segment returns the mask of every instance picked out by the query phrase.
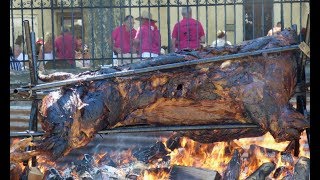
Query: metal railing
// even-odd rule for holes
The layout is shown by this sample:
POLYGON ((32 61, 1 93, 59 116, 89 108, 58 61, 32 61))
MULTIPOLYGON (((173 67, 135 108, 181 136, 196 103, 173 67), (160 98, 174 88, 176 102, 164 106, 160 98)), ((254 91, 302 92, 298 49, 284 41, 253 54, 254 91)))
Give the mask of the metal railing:
MULTIPOLYGON (((183 19, 181 9, 183 7, 191 7, 192 11, 192 17, 200 22, 204 28, 205 40, 203 46, 211 45, 213 41, 217 39, 217 32, 223 29, 226 33, 226 40, 231 42, 231 44, 237 44, 243 41, 267 35, 268 31, 274 27, 279 22, 281 22, 281 28, 285 28, 290 27, 295 24, 300 35, 300 40, 303 40, 303 33, 309 12, 309 0, 197 0, 176 0, 172 1, 166 0, 112 0, 108 1, 86 0, 10 0, 10 46, 16 51, 20 51, 27 54, 25 28, 23 22, 28 19, 30 23, 30 30, 35 33, 36 41, 36 56, 38 60, 37 66, 52 69, 62 68, 66 69, 65 63, 58 58, 57 54, 55 41, 65 27, 69 28, 73 37, 73 49, 78 46, 77 52, 72 52, 73 56, 72 59, 78 63, 71 68, 88 68, 95 69, 105 65, 114 65, 113 50, 114 43, 107 41, 112 36, 112 32, 115 28, 124 23, 124 16, 131 15, 135 18, 140 16, 146 11, 152 14, 153 19, 157 21, 156 25, 160 32, 161 37, 160 41, 163 52, 159 54, 172 52, 172 34, 175 24, 183 19), (40 45, 41 39, 47 40, 52 47, 52 58, 46 59, 45 54, 46 49, 40 45), (80 45, 76 45, 80 38, 82 42, 80 45), (52 34, 47 36, 48 32, 52 34)), ((142 60, 139 51, 137 56, 116 57, 122 63, 126 60, 133 62, 134 59, 142 60)), ((26 68, 28 65, 28 61, 25 56, 21 56, 20 60, 26 68)), ((135 20, 134 28, 137 30, 141 27, 141 21, 135 20)), ((137 51, 141 50, 141 45, 137 51)))

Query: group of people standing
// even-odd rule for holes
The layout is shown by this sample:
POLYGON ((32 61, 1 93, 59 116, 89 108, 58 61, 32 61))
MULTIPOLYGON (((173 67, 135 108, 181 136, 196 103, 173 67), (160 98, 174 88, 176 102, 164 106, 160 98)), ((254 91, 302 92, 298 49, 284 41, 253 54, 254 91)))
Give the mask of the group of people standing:
MULTIPOLYGON (((88 47, 86 45, 82 45, 82 39, 73 35, 68 28, 62 26, 61 30, 61 34, 54 39, 52 36, 52 33, 48 32, 45 35, 44 39, 40 39, 36 42, 37 50, 37 59, 42 61, 39 66, 43 66, 46 68, 72 68, 76 67, 76 63, 74 59, 85 59, 83 66, 90 66, 89 57, 88 47), (52 59, 56 59, 58 61, 53 62, 52 59)), ((20 43, 15 42, 14 46, 13 51, 11 46, 10 49, 10 69, 19 71, 22 70, 27 66, 24 66, 23 61, 28 60, 28 54, 23 53, 20 43)))
MULTIPOLYGON (((130 15, 126 16, 122 25, 117 27, 113 30, 112 35, 108 41, 109 45, 113 48, 114 65, 118 65, 130 63, 132 58, 140 57, 143 58, 156 57, 160 55, 161 47, 161 37, 160 32, 156 24, 156 20, 152 19, 152 14, 147 11, 143 11, 140 16, 134 19, 134 17, 130 15), (141 23, 138 30, 134 29, 134 20, 139 20, 141 23), (123 60, 127 58, 129 60, 123 60)), ((202 24, 197 20, 192 18, 192 9, 189 7, 182 7, 181 11, 182 19, 174 25, 171 38, 171 51, 175 52, 188 49, 189 50, 194 50, 200 48, 205 42, 205 33, 202 24)), ((225 40, 226 36, 225 31, 220 31, 217 33, 218 39, 212 43, 211 47, 217 47, 231 44, 230 42, 225 40)))
MULTIPOLYGON (((131 63, 130 57, 136 58, 138 55, 143 58, 153 57, 157 57, 160 53, 161 39, 160 32, 156 24, 157 20, 152 19, 152 14, 146 11, 143 11, 140 16, 134 19, 134 16, 129 15, 124 18, 124 23, 120 26, 116 27, 112 32, 112 34, 108 41, 109 45, 113 48, 113 62, 115 66, 123 64, 131 63), (140 26, 138 30, 134 29, 134 20, 138 20, 141 22, 140 26), (127 59, 121 59, 123 58, 129 58, 127 59)), ((134 59, 133 62, 140 60, 138 59, 134 59)))
MULTIPOLYGON (((62 26, 61 30, 61 34, 57 37, 55 38, 53 43, 52 33, 49 32, 45 34, 45 37, 43 42, 39 49, 38 58, 38 59, 43 60, 45 60, 43 64, 47 67, 52 68, 53 66, 60 67, 64 67, 68 68, 69 67, 73 68, 76 67, 76 62, 74 61, 74 57, 75 59, 90 58, 85 56, 89 55, 88 54, 88 49, 86 45, 82 46, 82 38, 78 37, 76 37, 72 34, 68 28, 62 26), (54 66, 53 64, 52 60, 54 59, 53 50, 53 46, 54 44, 55 53, 55 57, 58 61, 56 61, 54 66), (67 60, 65 61, 59 61, 60 59, 67 60)), ((86 60, 84 66, 89 66, 90 64, 86 62, 88 60, 86 60)))
MULTIPOLYGON (((153 19, 150 11, 143 11, 139 17, 135 18, 131 15, 126 16, 122 25, 119 26, 114 29, 111 36, 108 40, 109 45, 113 50, 113 63, 115 66, 138 61, 142 58, 156 57, 160 55, 161 49, 161 38, 160 31, 156 24, 157 21, 153 19), (134 27, 135 20, 140 21, 140 25, 137 31, 134 27)), ((63 59, 67 61, 55 61, 55 67, 62 65, 66 67, 75 67, 76 65, 74 59, 90 58, 84 56, 89 53, 85 45, 82 45, 82 38, 77 38, 70 32, 68 28, 62 27, 61 34, 55 39, 52 38, 52 33, 46 33, 44 40, 39 41, 40 45, 37 59, 44 60, 44 65, 50 67, 53 62, 49 60, 54 59, 53 54, 53 44, 55 51, 55 60, 63 59)), ((188 49, 189 50, 194 50, 200 48, 205 42, 205 33, 201 22, 192 18, 192 9, 189 7, 182 7, 181 11, 182 19, 174 25, 171 38, 171 51, 175 52, 188 49)), ((211 47, 217 47, 231 44, 230 42, 225 40, 225 31, 218 31, 217 35, 218 39, 212 43, 211 47)))

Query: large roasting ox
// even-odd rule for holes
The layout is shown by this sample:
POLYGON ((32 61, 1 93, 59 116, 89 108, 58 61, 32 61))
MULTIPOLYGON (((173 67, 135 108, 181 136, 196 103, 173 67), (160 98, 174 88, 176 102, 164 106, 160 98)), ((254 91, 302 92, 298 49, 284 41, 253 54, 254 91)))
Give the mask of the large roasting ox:
MULTIPOLYGON (((239 138, 260 136, 269 131, 278 142, 299 139, 301 131, 309 127, 309 122, 304 116, 295 110, 289 102, 294 93, 296 82, 296 52, 292 50, 282 52, 243 57, 236 59, 206 63, 156 71, 124 77, 118 77, 94 81, 85 81, 72 85, 61 87, 59 91, 52 92, 43 98, 40 104, 38 118, 45 133, 43 137, 33 142, 35 149, 33 154, 47 153, 49 157, 55 159, 67 154, 73 149, 84 146, 89 143, 98 131, 108 128, 141 124, 162 125, 196 125, 242 123, 253 123, 259 125, 259 128, 249 129, 228 129, 185 131, 180 133, 197 141, 205 143, 210 143, 220 141, 226 141, 239 138)), ((243 42, 238 45, 221 48, 204 48, 197 51, 176 53, 165 55, 138 63, 75 75, 69 74, 60 74, 40 76, 42 81, 100 75, 106 73, 135 69, 216 56, 228 54, 234 54, 297 44, 295 32, 291 30, 285 30, 276 35, 263 37, 243 42)))

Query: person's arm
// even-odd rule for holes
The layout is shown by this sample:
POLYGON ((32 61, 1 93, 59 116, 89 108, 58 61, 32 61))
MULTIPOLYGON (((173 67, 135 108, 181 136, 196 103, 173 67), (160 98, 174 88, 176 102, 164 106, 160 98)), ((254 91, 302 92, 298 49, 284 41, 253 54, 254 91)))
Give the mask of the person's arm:
POLYGON ((204 35, 200 37, 200 42, 201 44, 205 44, 205 35, 204 35))
POLYGON ((272 36, 272 30, 274 29, 270 29, 268 32, 267 36, 272 36))
POLYGON ((177 51, 176 46, 176 38, 172 38, 171 42, 172 42, 171 46, 171 50, 172 52, 176 52, 177 51))
POLYGON ((172 37, 171 40, 171 52, 176 52, 178 50, 176 46, 177 42, 178 32, 177 33, 178 26, 177 28, 178 24, 179 23, 175 24, 174 28, 173 29, 171 37, 172 37))
POLYGON ((44 45, 41 45, 40 48, 38 56, 38 59, 43 59, 43 51, 44 45))

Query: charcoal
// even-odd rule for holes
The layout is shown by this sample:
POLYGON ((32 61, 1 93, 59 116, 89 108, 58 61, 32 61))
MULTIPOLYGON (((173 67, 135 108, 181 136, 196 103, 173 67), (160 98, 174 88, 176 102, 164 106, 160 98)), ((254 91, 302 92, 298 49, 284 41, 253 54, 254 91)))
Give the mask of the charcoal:
POLYGON ((163 143, 158 141, 153 146, 145 148, 140 148, 136 150, 133 152, 133 156, 137 158, 140 162, 141 161, 145 163, 148 163, 154 160, 161 158, 165 156, 169 153, 165 148, 164 144, 163 143))
POLYGON ((107 154, 102 158, 98 161, 99 166, 100 165, 107 165, 108 166, 117 167, 116 163, 114 162, 108 154, 107 154))
POLYGON ((64 179, 59 172, 59 171, 54 168, 50 168, 45 174, 46 180, 64 180, 64 179))
POLYGON ((173 134, 166 142, 166 147, 170 149, 172 151, 175 149, 179 148, 181 145, 180 146, 180 141, 181 135, 179 134, 173 134))

